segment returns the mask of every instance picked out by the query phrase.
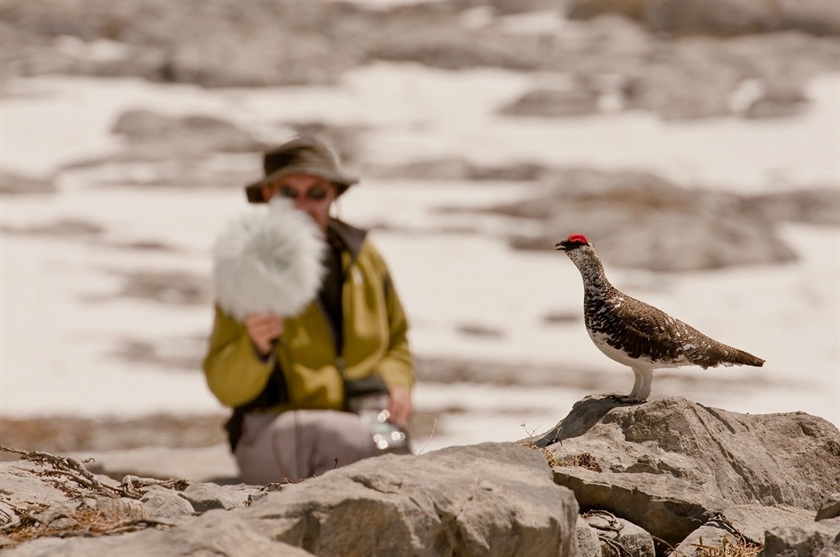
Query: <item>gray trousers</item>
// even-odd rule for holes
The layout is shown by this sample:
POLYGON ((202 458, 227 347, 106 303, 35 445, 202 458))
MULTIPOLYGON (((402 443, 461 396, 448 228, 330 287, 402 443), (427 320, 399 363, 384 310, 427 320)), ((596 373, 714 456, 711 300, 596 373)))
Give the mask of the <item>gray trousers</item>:
POLYGON ((328 410, 296 410, 278 414, 262 413, 247 414, 244 419, 243 433, 234 452, 243 482, 253 485, 260 485, 279 482, 296 482, 380 453, 373 441, 372 435, 357 414, 328 410))

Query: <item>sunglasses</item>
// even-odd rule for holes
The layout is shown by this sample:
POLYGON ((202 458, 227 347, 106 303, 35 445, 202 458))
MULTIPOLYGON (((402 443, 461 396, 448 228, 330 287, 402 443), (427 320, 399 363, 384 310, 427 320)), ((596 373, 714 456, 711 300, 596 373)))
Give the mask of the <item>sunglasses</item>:
MULTIPOLYGON (((308 190, 304 195, 306 199, 314 201, 320 201, 326 198, 328 193, 327 188, 317 186, 308 190)), ((297 199, 301 194, 296 190, 288 186, 284 186, 279 189, 278 194, 285 198, 293 200, 297 199)))

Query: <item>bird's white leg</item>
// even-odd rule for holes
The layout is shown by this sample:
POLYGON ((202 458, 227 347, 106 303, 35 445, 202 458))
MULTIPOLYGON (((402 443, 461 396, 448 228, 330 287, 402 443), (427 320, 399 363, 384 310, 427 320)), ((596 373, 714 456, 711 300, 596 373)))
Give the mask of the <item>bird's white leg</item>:
POLYGON ((622 398, 630 400, 635 400, 642 385, 643 381, 642 377, 638 368, 633 367, 632 370, 634 374, 634 383, 633 387, 631 391, 627 396, 622 398))
POLYGON ((653 378, 653 370, 649 368, 633 368, 636 376, 637 382, 636 386, 634 386, 635 396, 636 400, 641 402, 647 400, 651 393, 653 378))
POLYGON ((651 392, 653 377, 653 370, 648 368, 632 367, 634 375, 634 385, 630 393, 626 396, 621 396, 615 397, 621 402, 643 402, 647 400, 651 392))

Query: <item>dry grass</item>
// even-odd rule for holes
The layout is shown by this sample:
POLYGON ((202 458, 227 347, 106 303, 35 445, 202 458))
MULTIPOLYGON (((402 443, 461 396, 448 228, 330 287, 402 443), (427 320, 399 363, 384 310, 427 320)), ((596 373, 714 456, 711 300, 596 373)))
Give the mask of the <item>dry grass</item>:
POLYGON ((696 552, 690 557, 757 557, 763 548, 763 544, 758 544, 746 539, 738 538, 731 540, 727 537, 724 537, 720 545, 710 546, 704 544, 701 537, 699 544, 692 544, 696 552))
POLYGON ((548 463, 550 467, 563 466, 563 464, 560 458, 548 448, 541 448, 541 450, 548 463))
POLYGON ((587 452, 574 455, 559 456, 548 448, 538 446, 530 440, 521 440, 518 444, 534 449, 541 450, 550 467, 567 466, 576 466, 599 472, 603 471, 596 459, 592 454, 587 452))
MULTIPOLYGON (((0 453, 11 454, 28 461, 36 463, 41 467, 30 472, 63 492, 70 500, 53 505, 38 504, 25 507, 9 506, 19 520, 0 527, 0 549, 5 549, 27 541, 43 537, 88 537, 118 534, 135 531, 149 527, 167 527, 172 525, 168 522, 149 519, 128 504, 122 504, 125 499, 132 500, 140 499, 152 486, 183 491, 189 483, 184 480, 159 480, 126 476, 119 486, 107 485, 86 469, 83 462, 75 458, 58 456, 43 452, 18 450, 0 445, 0 453)), ((4 512, 7 516, 4 522, 9 522, 11 516, 4 512)))
POLYGON ((7 549, 28 541, 45 537, 94 537, 127 533, 151 527, 167 527, 171 525, 153 520, 133 518, 124 512, 106 513, 82 503, 75 509, 65 511, 49 517, 49 522, 45 522, 44 507, 39 506, 20 513, 20 521, 0 529, 0 548, 7 549))
POLYGON ((603 470, 595 458, 591 453, 586 452, 580 454, 572 455, 568 455, 562 458, 554 457, 559 463, 554 466, 576 466, 588 469, 593 471, 600 472, 603 470))

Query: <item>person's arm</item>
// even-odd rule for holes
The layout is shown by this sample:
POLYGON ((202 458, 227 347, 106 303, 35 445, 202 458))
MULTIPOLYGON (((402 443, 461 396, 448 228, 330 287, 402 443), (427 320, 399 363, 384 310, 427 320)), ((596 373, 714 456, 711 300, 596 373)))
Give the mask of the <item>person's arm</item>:
POLYGON ((389 398, 388 409, 391 421, 402 427, 406 426, 413 412, 413 405, 411 399, 411 390, 415 381, 413 371, 413 358, 409 348, 407 337, 408 325, 405 313, 399 297, 390 280, 390 276, 386 275, 386 289, 385 294, 389 319, 389 331, 390 337, 389 350, 378 366, 378 371, 385 381, 389 389, 389 398))
POLYGON ((242 405, 256 398, 264 389, 275 364, 275 358, 270 351, 266 357, 261 357, 252 340, 246 327, 216 307, 214 327, 210 338, 208 352, 204 360, 203 366, 208 385, 211 391, 223 405, 234 407, 242 405))
POLYGON ((407 338, 408 325, 402 304, 392 284, 386 290, 386 299, 389 318, 389 333, 390 339, 388 352, 378 365, 378 371, 382 376, 388 386, 400 387, 410 391, 414 384, 413 361, 407 338))

